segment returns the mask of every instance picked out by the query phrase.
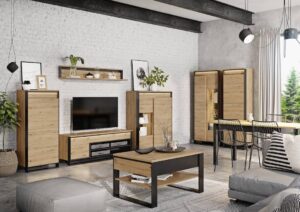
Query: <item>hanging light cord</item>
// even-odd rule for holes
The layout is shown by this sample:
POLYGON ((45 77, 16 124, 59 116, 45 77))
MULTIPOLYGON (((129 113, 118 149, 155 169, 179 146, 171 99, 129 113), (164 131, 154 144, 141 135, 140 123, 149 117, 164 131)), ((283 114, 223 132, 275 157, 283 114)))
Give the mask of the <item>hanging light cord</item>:
MULTIPOLYGON (((10 29, 11 27, 10 34, 10 47, 8 57, 8 64, 10 61, 11 54, 13 54, 13 58, 15 62, 16 60, 16 55, 14 43, 15 29, 15 0, 11 0, 11 22, 10 29)), ((6 84, 5 91, 6 94, 7 92, 8 86, 11 79, 13 75, 13 73, 11 73, 11 75, 9 79, 6 84)))

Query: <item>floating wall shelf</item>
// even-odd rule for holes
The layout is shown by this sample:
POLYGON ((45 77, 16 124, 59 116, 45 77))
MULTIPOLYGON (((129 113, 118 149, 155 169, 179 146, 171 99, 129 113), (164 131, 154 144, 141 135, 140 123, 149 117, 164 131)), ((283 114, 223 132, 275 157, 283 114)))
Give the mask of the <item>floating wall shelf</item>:
POLYGON ((117 69, 93 68, 81 67, 77 67, 76 70, 76 75, 74 76, 70 76, 70 71, 71 67, 69 66, 59 66, 59 78, 65 80, 88 80, 109 81, 126 81, 128 80, 123 78, 123 70, 117 69), (90 75, 90 77, 87 76, 90 75))

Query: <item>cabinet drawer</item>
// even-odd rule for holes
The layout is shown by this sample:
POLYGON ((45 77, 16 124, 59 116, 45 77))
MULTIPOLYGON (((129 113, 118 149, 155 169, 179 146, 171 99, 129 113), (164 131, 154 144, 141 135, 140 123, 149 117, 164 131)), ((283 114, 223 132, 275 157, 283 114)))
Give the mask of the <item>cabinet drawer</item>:
POLYGON ((77 142, 87 143, 104 142, 112 141, 117 140, 130 139, 131 137, 131 133, 127 132, 125 133, 112 134, 102 135, 92 136, 84 137, 72 138, 72 143, 77 142))

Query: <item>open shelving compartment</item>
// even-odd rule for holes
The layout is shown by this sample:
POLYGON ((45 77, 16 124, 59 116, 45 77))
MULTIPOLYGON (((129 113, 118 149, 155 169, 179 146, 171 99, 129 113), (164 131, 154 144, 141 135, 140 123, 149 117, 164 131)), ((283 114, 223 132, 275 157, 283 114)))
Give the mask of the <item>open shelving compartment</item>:
MULTIPOLYGON (((165 180, 157 180, 157 184, 158 188, 163 187, 174 184, 179 183, 198 177, 198 174, 188 172, 184 171, 180 171, 173 173, 173 176, 165 180)), ((118 180, 122 182, 140 187, 147 189, 151 189, 151 184, 143 183, 139 183, 131 182, 131 178, 130 175, 125 175, 127 176, 123 176, 117 179, 118 180)))
POLYGON ((139 116, 139 123, 140 135, 139 133, 140 139, 139 137, 140 144, 140 148, 144 148, 153 147, 154 133, 153 113, 140 113, 139 116), (141 117, 144 121, 145 122, 140 122, 141 117))
POLYGON ((127 79, 124 79, 123 74, 123 70, 119 69, 114 69, 98 68, 78 67, 76 67, 76 76, 70 76, 70 71, 71 67, 69 66, 59 66, 59 78, 65 80, 89 80, 108 81, 127 81, 127 79), (86 77, 89 73, 93 75, 93 77, 92 78, 88 78, 86 77), (96 75, 99 74, 99 79, 94 76, 96 75))

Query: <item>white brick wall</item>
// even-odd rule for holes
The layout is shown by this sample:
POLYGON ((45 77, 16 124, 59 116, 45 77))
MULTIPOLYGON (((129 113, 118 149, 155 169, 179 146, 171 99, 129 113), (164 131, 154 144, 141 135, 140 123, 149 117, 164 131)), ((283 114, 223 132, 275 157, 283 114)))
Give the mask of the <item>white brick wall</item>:
MULTIPOLYGON (((15 40, 17 55, 17 61, 35 61, 42 62, 43 68, 43 73, 47 76, 49 89, 60 90, 60 132, 67 132, 70 128, 70 101, 73 96, 119 96, 119 127, 124 128, 126 124, 125 117, 125 92, 131 89, 131 68, 130 63, 131 59, 141 59, 150 61, 150 68, 155 65, 160 67, 170 74, 170 80, 164 89, 173 91, 174 136, 183 143, 188 143, 190 138, 190 79, 189 72, 198 69, 198 34, 112 17, 25 0, 16 0, 16 36, 15 40), (130 80, 127 82, 110 82, 62 81, 58 79, 58 66, 66 63, 61 59, 71 53, 82 56, 86 61, 86 66, 95 67, 120 68, 124 70, 125 78, 130 80)), ((10 26, 10 0, 0 0, 0 90, 4 89, 9 73, 6 69, 9 46, 10 26)), ((20 70, 18 70, 13 77, 9 87, 9 92, 13 96, 20 83, 20 70)), ((15 134, 13 131, 10 136, 11 146, 15 147, 15 134)))

